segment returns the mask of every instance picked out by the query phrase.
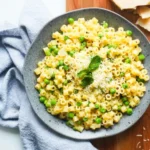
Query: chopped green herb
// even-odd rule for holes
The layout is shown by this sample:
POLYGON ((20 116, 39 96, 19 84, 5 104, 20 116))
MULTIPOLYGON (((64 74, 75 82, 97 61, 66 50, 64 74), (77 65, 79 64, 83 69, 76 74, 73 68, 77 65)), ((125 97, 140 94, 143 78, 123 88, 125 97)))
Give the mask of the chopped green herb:
POLYGON ((82 121, 80 120, 76 122, 78 125, 81 125, 82 121))
POLYGON ((124 77, 125 75, 125 73, 124 72, 120 72, 120 77, 124 77))
POLYGON ((85 41, 81 43, 81 47, 80 47, 82 51, 87 45, 87 42, 85 41))
POLYGON ((98 56, 94 56, 91 60, 91 61, 89 65, 88 69, 91 73, 91 71, 95 71, 97 68, 98 70, 98 68, 101 63, 101 58, 98 56))
POLYGON ((86 117, 84 117, 83 120, 85 122, 89 119, 86 117))
POLYGON ((121 99, 123 102, 128 101, 128 98, 124 96, 124 97, 121 98, 121 99))
POLYGON ((60 88, 59 91, 62 95, 63 93, 63 88, 60 88))
POLYGON ((68 36, 64 36, 64 39, 65 41, 69 39, 69 37, 68 36))
POLYGON ((89 85, 93 83, 94 80, 93 79, 91 76, 86 76, 86 78, 85 76, 83 80, 82 78, 81 85, 83 88, 84 88, 89 85))
POLYGON ((67 126, 72 127, 73 127, 73 123, 72 125, 71 121, 68 120, 66 123, 67 126))
POLYGON ((90 101, 89 100, 87 106, 89 106, 90 105, 90 101))
POLYGON ((118 111, 121 111, 121 107, 123 107, 119 105, 118 107, 118 111))
POLYGON ((51 54, 50 50, 47 48, 46 49, 45 47, 44 52, 46 56, 50 56, 51 54))
POLYGON ((77 75, 79 78, 83 78, 87 75, 89 75, 89 70, 87 69, 83 70, 81 70, 81 71, 77 73, 77 75))
POLYGON ((112 51, 108 50, 107 52, 107 56, 111 54, 109 53, 112 51))
POLYGON ((74 56, 75 52, 76 51, 69 51, 68 53, 72 58, 74 56))
POLYGON ((80 90, 74 89, 74 94, 77 94, 79 91, 80 90))
POLYGON ((143 79, 138 78, 140 77, 136 77, 136 81, 139 82, 145 82, 145 80, 143 79))

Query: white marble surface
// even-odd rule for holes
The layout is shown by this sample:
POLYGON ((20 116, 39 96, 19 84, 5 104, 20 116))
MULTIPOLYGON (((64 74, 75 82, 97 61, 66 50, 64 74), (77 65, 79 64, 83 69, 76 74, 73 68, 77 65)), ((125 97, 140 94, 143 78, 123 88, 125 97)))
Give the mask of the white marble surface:
MULTIPOLYGON (((8 22, 17 26, 19 17, 22 9, 23 9, 24 1, 26 0, 0 0, 0 24, 3 24, 4 22, 8 22)), ((21 140, 19 134, 19 130, 17 129, 10 129, 8 128, 0 127, 0 150, 23 150, 23 145, 22 147, 21 140)), ((48 9, 50 13, 51 13, 53 17, 57 16, 65 12, 65 0, 42 0, 48 9)))

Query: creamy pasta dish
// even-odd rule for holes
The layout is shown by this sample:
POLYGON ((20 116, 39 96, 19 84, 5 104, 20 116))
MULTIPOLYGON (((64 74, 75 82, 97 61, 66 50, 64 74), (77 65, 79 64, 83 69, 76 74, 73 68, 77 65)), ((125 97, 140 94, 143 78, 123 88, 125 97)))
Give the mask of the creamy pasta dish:
POLYGON ((132 38, 132 30, 124 30, 124 28, 120 27, 116 29, 108 25, 108 23, 104 21, 99 23, 97 19, 93 18, 89 20, 82 18, 75 20, 69 17, 67 25, 62 25, 59 31, 54 32, 52 35, 52 40, 48 43, 47 47, 43 48, 45 54, 45 58, 39 62, 37 67, 34 71, 37 77, 37 83, 35 86, 39 93, 39 101, 44 104, 48 112, 53 115, 57 115, 61 119, 65 120, 67 125, 75 130, 81 132, 85 129, 90 129, 94 130, 103 127, 108 128, 119 122, 123 115, 132 115, 134 109, 140 102, 140 98, 144 96, 144 92, 146 91, 145 82, 149 80, 148 71, 144 68, 143 63, 145 57, 139 45, 141 41, 132 38))

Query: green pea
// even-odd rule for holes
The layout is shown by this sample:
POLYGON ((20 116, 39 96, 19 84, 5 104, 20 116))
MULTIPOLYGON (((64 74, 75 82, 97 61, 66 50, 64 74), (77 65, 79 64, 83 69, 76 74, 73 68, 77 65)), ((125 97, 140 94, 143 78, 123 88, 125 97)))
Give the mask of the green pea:
POLYGON ((64 65, 64 61, 62 60, 60 60, 57 65, 57 67, 63 66, 64 65))
POLYGON ((130 64, 131 62, 131 61, 128 57, 125 61, 125 63, 126 63, 130 64))
POLYGON ((82 105, 82 101, 78 101, 76 104, 78 107, 82 105))
POLYGON ((47 84, 51 83, 50 82, 50 80, 46 79, 44 79, 44 82, 47 84))
POLYGON ((116 93, 116 89, 115 88, 111 88, 110 91, 111 94, 115 94, 116 93))
POLYGON ((43 102, 47 99, 43 96, 40 97, 40 102, 43 103, 45 103, 43 102))
POLYGON ((73 112, 69 112, 68 114, 68 118, 72 118, 71 119, 74 117, 74 113, 73 112))
POLYGON ((120 77, 124 77, 125 75, 125 73, 124 72, 120 72, 120 77))
POLYGON ((85 41, 85 39, 82 35, 79 39, 79 40, 81 43, 85 41))
POLYGON ((98 38, 101 38, 105 35, 102 34, 97 35, 100 37, 98 38))
POLYGON ((98 124, 102 123, 102 119, 97 117, 95 120, 96 123, 98 124))
POLYGON ((67 71, 69 70, 69 66, 68 65, 64 65, 63 68, 66 72, 67 71))
POLYGON ((106 109, 104 108, 100 108, 100 112, 103 113, 107 112, 106 111, 106 109))
POLYGON ((85 122, 89 119, 86 117, 84 117, 83 120, 85 122))
POLYGON ((129 105, 129 101, 125 101, 124 103, 127 107, 129 105))
POLYGON ((68 18, 68 22, 69 24, 73 24, 74 23, 74 19, 72 18, 68 18))
POLYGON ((100 105, 99 104, 95 104, 95 108, 98 109, 100 108, 100 105))
POLYGON ((140 54, 139 56, 139 60, 142 61, 146 58, 145 57, 144 54, 140 54))
POLYGON ((54 56, 58 55, 58 51, 59 51, 57 47, 56 50, 55 48, 52 52, 53 57, 54 56))
POLYGON ((128 85, 129 84, 126 83, 122 84, 122 86, 125 90, 126 89, 128 88, 128 85))
POLYGON ((128 108, 126 113, 129 115, 132 115, 133 111, 133 109, 132 108, 128 108))
POLYGON ((107 28, 108 27, 108 23, 104 21, 103 22, 102 24, 104 28, 107 28))
POLYGON ((69 84, 68 83, 68 80, 66 80, 62 83, 65 85, 69 84))
POLYGON ((124 96, 124 97, 121 98, 121 99, 123 102, 128 101, 128 98, 124 96))
POLYGON ((65 41, 69 39, 69 37, 68 36, 64 36, 64 39, 65 41))
POLYGON ((44 103, 45 107, 46 105, 46 104, 48 101, 49 100, 45 100, 44 103))
POLYGON ((75 52, 76 51, 69 51, 68 53, 72 58, 74 56, 75 52))
POLYGON ((51 99, 50 103, 51 103, 52 106, 55 106, 57 102, 56 99, 51 99))
POLYGON ((51 107, 51 103, 52 102, 48 101, 45 103, 45 106, 48 107, 46 108, 51 107))
POLYGON ((130 36, 134 33, 130 30, 127 30, 126 33, 129 37, 130 36))

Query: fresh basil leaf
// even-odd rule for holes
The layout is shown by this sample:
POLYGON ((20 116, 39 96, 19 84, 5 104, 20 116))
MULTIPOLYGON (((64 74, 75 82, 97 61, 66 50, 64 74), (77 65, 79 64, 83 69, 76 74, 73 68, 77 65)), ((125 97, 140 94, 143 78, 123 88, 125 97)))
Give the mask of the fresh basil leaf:
POLYGON ((84 77, 84 78, 81 82, 81 86, 85 88, 87 86, 93 83, 94 80, 93 79, 91 76, 88 76, 84 77))
POLYGON ((79 78, 83 78, 90 73, 89 72, 86 68, 85 70, 81 70, 81 71, 77 73, 77 75, 79 78))
POLYGON ((89 65, 88 69, 90 72, 95 70, 98 69, 98 68, 101 63, 101 58, 98 56, 94 56, 91 61, 89 65))

